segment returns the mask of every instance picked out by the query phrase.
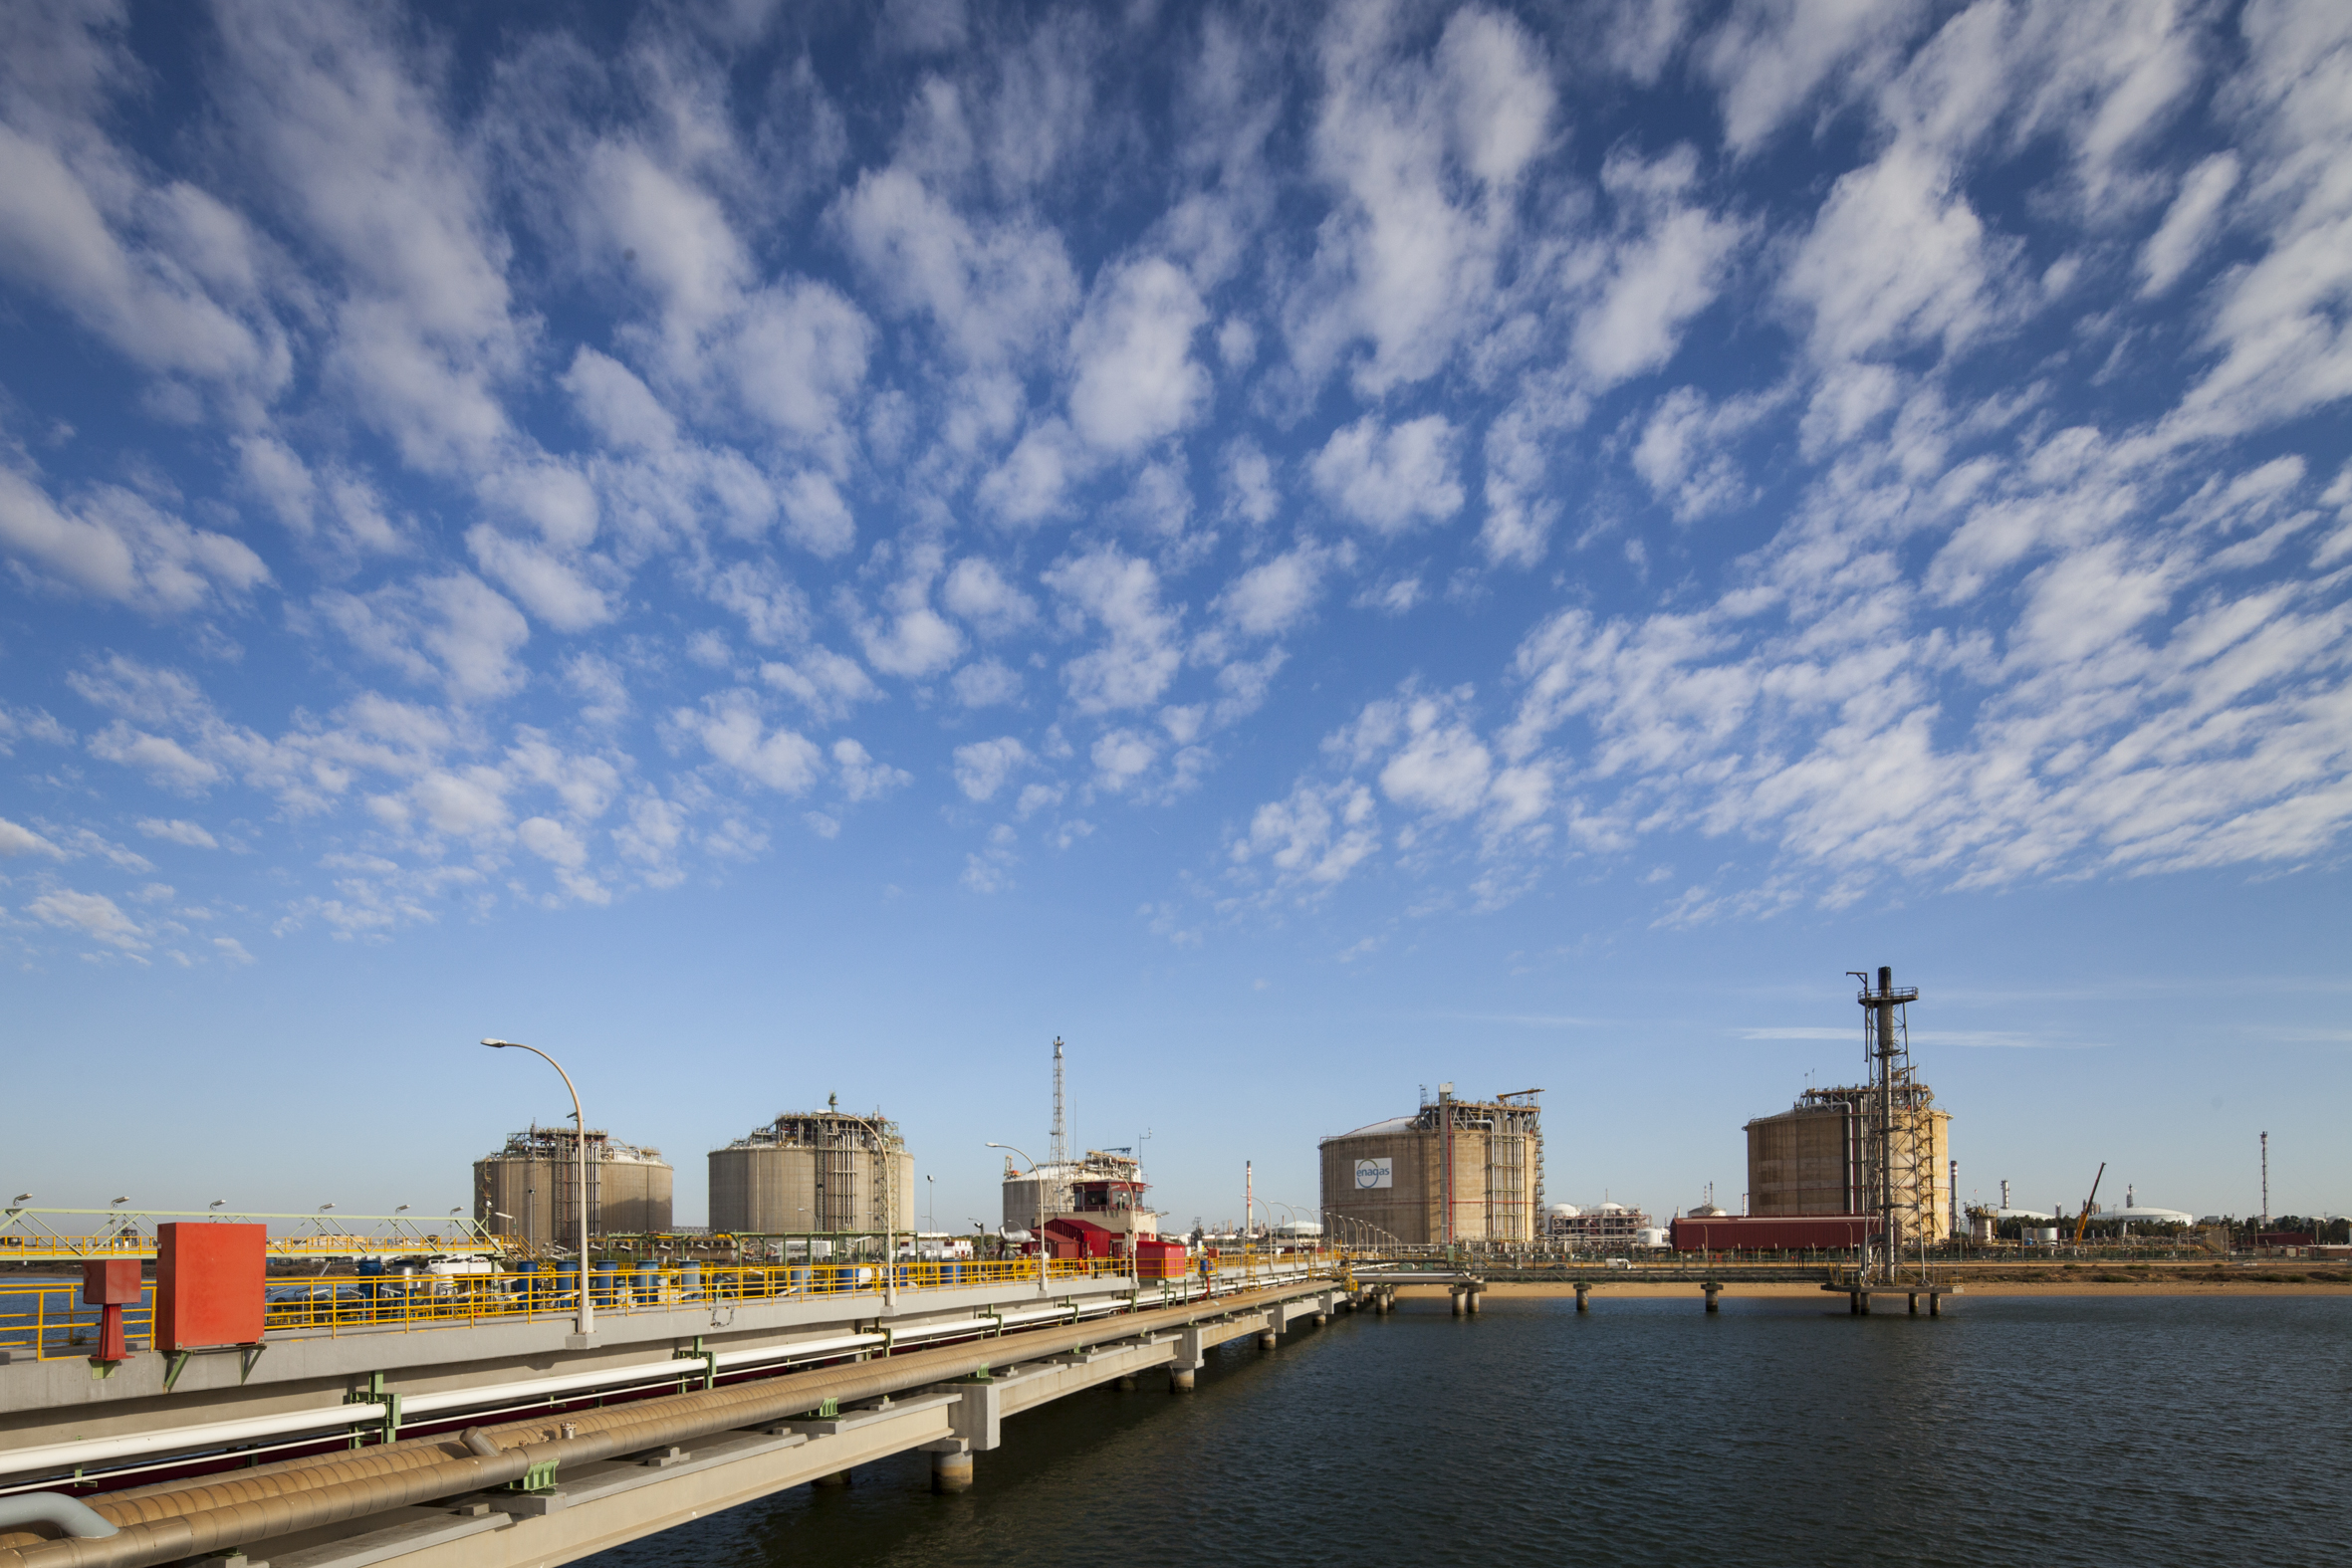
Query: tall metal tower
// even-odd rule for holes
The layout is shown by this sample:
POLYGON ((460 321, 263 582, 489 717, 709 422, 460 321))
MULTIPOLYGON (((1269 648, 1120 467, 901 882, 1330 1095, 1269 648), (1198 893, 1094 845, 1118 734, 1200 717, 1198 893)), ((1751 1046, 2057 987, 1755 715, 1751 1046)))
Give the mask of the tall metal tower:
POLYGON ((2267 1231, 2270 1227, 2270 1218, 2267 1195, 2267 1132, 2262 1130, 2260 1137, 2261 1229, 2267 1231))
POLYGON ((1926 1097, 1916 1082, 1908 1050, 1907 1006, 1920 996, 1917 987, 1894 988, 1891 967, 1880 966, 1874 992, 1867 972, 1847 972, 1863 983, 1857 1000, 1863 1010, 1865 1054, 1870 1064, 1870 1103, 1876 1125, 1869 1130, 1869 1193, 1877 1220, 1876 1236, 1883 1276, 1891 1280, 1906 1233, 1926 1234, 1922 1210, 1934 1209, 1932 1128, 1923 1115, 1926 1097))
POLYGON ((1064 1111, 1063 1042, 1058 1035, 1054 1042, 1053 1092, 1053 1119, 1050 1141, 1049 1163, 1058 1166, 1066 1164, 1068 1158, 1064 1111))

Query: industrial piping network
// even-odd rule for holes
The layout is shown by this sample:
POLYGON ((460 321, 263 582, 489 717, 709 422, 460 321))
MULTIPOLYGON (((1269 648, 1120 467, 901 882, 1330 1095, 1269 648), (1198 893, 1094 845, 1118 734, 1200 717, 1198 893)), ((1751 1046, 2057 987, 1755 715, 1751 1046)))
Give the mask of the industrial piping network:
MULTIPOLYGON (((823 1403, 873 1398, 964 1377, 1007 1359, 1007 1342, 991 1338, 981 1347, 957 1346, 580 1414, 563 1421, 578 1436, 546 1439, 544 1420, 398 1443, 367 1451, 285 1461, 240 1472, 234 1479, 102 1496, 87 1507, 114 1532, 0 1549, 0 1568, 145 1568, 523 1479, 526 1474, 678 1445, 713 1434, 804 1416, 823 1403)), ((1103 1324, 1021 1334, 1016 1353, 1031 1360, 1099 1343, 1103 1324)), ((1120 1339, 1183 1326, 1213 1308, 1204 1302, 1130 1314, 1120 1321, 1120 1339)), ((1229 1314, 1279 1290, 1220 1298, 1212 1310, 1229 1314)), ((76 1501, 54 1493, 31 1493, 9 1500, 38 1507, 76 1501)))

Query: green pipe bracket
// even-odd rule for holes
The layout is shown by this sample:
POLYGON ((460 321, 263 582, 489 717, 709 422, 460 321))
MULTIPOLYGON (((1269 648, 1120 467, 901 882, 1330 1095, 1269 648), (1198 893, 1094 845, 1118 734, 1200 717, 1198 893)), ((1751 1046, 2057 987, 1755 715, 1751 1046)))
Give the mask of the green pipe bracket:
POLYGON ((545 1462, 532 1464, 527 1469, 523 1477, 508 1483, 508 1490, 529 1493, 545 1492, 554 1489, 560 1460, 550 1460, 545 1462))
POLYGON ((694 1336, 692 1348, 674 1350, 673 1355, 678 1360, 700 1360, 703 1364, 702 1387, 706 1392, 715 1388, 717 1373, 717 1352, 705 1349, 703 1336, 694 1336))

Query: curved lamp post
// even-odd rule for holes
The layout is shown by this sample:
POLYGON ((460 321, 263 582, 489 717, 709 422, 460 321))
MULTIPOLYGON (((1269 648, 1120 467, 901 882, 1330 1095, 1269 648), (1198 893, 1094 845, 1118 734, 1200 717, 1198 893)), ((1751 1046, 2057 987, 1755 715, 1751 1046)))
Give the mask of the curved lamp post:
POLYGON ((579 1303, 579 1334, 585 1338, 593 1333, 593 1317, 588 1236, 588 1189, 585 1118, 576 1086, 560 1063, 544 1050, 526 1044, 495 1038, 485 1038, 480 1042, 488 1048, 520 1048, 539 1055, 558 1071, 575 1102, 580 1203, 579 1303))
POLYGON ((894 1157, 879 1129, 871 1122, 852 1113, 835 1112, 865 1128, 872 1136, 882 1164, 885 1212, 885 1253, 883 1273, 885 1304, 893 1312, 896 1306, 894 1157))
POLYGON ((1049 1288, 1043 1236, 1043 1185, 1036 1162, 1018 1147, 1003 1143, 989 1142, 985 1146, 1010 1152, 1030 1162, 1030 1172, 1036 1204, 1036 1223, 1032 1234, 1038 1257, 1038 1281, 1041 1294, 1047 1293, 1049 1288))

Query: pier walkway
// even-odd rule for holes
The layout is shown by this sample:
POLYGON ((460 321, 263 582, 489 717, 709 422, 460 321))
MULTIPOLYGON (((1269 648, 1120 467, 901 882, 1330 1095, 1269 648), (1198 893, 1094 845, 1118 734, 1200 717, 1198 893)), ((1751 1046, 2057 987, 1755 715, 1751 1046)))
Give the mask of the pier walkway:
POLYGON ((886 1281, 871 1264, 833 1290, 806 1270, 775 1296, 721 1292, 600 1307, 585 1341, 564 1313, 334 1323, 272 1330, 259 1347, 176 1359, 141 1353, 102 1368, 83 1356, 12 1357, 0 1369, 0 1507, 39 1514, 31 1523, 0 1523, 0 1568, 139 1568, 225 1552, 280 1568, 486 1568, 567 1562, 792 1485, 844 1480, 857 1465, 915 1449, 928 1452, 940 1490, 969 1485, 973 1456, 999 1447, 1006 1418, 1085 1389, 1165 1374, 1171 1393, 1188 1392, 1209 1348, 1253 1335, 1265 1349, 1302 1321, 1320 1324, 1363 1299, 1341 1259, 1304 1259, 1161 1281, 1087 1267, 886 1281))

